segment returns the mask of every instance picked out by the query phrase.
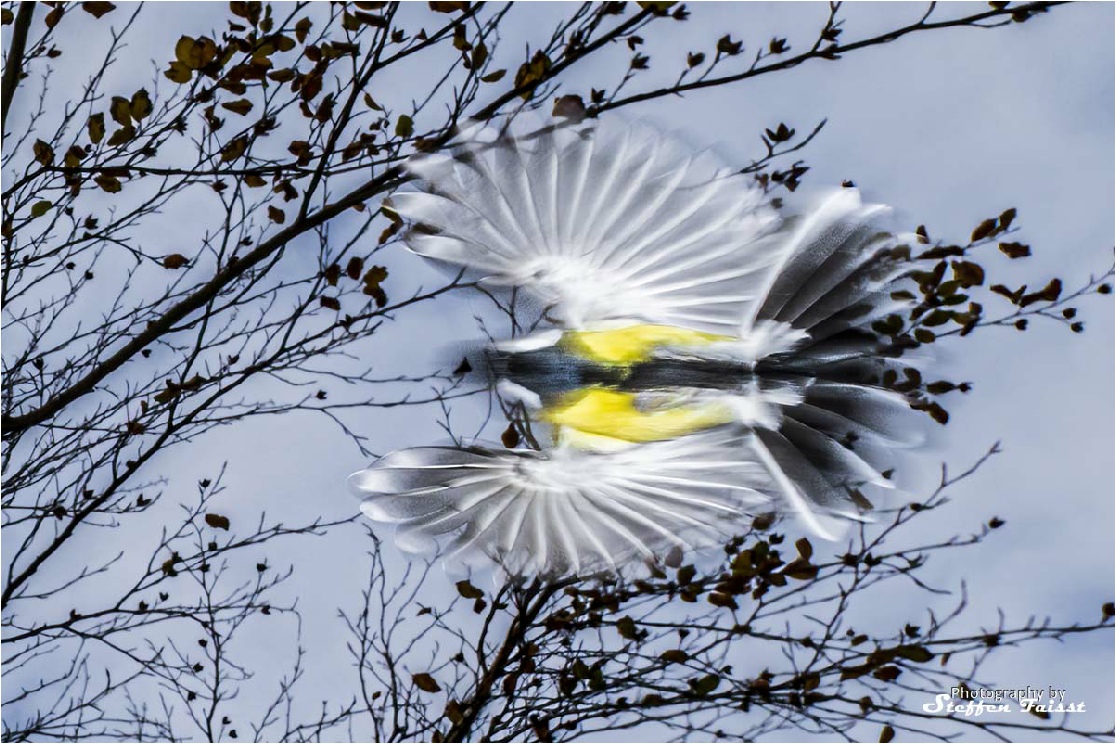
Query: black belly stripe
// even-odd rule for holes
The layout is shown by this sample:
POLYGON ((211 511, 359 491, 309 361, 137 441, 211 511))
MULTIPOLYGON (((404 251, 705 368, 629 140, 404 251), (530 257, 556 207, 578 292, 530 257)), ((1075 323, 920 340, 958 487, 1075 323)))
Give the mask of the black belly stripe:
POLYGON ((553 347, 524 352, 510 353, 491 351, 488 357, 489 368, 494 377, 507 379, 536 393, 546 400, 589 386, 602 386, 633 393, 672 388, 696 388, 726 390, 737 390, 750 380, 759 380, 744 363, 696 358, 657 358, 629 365, 609 365, 568 353, 553 347))
POLYGON ((684 358, 658 358, 631 365, 619 389, 632 392, 677 387, 729 390, 737 389, 754 376, 747 366, 738 362, 684 358))

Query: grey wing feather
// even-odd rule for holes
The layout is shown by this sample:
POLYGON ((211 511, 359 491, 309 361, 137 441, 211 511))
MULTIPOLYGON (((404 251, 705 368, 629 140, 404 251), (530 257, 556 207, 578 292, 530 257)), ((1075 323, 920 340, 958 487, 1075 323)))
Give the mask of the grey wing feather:
POLYGON ((919 421, 905 396, 881 386, 882 372, 897 367, 902 350, 872 330, 871 323, 887 314, 908 309, 911 304, 891 298, 909 269, 896 255, 897 237, 874 226, 884 208, 862 205, 856 191, 845 190, 834 193, 805 215, 792 221, 789 233, 793 246, 757 311, 757 321, 787 323, 804 334, 796 346, 758 361, 758 373, 783 377, 797 392, 797 400, 782 407, 779 427, 757 431, 757 454, 770 468, 777 496, 797 509, 812 529, 829 538, 840 534, 840 523, 832 517, 856 517, 850 490, 868 485, 892 487, 882 473, 893 467, 896 449, 916 444, 919 421))

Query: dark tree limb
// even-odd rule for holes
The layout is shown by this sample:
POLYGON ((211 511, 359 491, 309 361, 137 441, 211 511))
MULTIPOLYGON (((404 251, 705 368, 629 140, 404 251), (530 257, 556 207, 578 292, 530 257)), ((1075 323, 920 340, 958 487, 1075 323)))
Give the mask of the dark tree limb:
POLYGON ((10 106, 22 74, 23 60, 28 32, 33 16, 36 3, 31 0, 25 0, 20 3, 14 23, 13 31, 0 89, 2 93, 2 114, 0 114, 0 131, 4 131, 10 106))

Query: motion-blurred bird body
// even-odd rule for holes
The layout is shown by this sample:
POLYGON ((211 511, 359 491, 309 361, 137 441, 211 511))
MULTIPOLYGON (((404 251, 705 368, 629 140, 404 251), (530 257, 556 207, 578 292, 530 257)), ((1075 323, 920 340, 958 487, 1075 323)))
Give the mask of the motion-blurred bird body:
MULTIPOLYGON (((700 354, 700 348, 731 338, 664 326, 637 324, 605 330, 565 331, 553 345, 521 351, 498 350, 489 361, 489 369, 499 377, 523 391, 522 397, 538 411, 538 419, 558 427, 556 439, 595 448, 588 435, 630 442, 644 442, 675 438, 705 428, 728 423, 734 419, 730 406, 711 392, 718 390, 731 391, 741 387, 746 367, 740 363, 668 356, 671 350, 700 354), (708 391, 705 396, 692 394, 698 391, 708 391)), ((506 397, 514 397, 514 389, 504 387, 506 397)), ((542 344, 551 339, 544 335, 542 344)))
POLYGON ((872 323, 905 305, 892 295, 905 270, 893 235, 872 226, 882 208, 862 205, 855 190, 838 190, 795 217, 781 216, 762 191, 706 154, 691 154, 673 140, 643 126, 546 127, 528 136, 472 138, 447 155, 422 158, 410 166, 422 189, 394 194, 390 207, 412 223, 407 246, 420 255, 474 272, 484 285, 517 287, 539 302, 554 327, 495 344, 485 356, 501 397, 523 404, 532 424, 551 427, 543 451, 431 447, 394 452, 351 478, 370 519, 399 525, 399 542, 409 549, 439 544, 464 558, 487 554, 514 572, 581 572, 615 568, 632 558, 651 559, 671 547, 702 547, 741 530, 741 516, 778 508, 797 513, 813 531, 832 538, 843 518, 859 518, 849 494, 865 485, 890 486, 883 473, 893 447, 906 441, 896 420, 910 405, 879 382, 901 350, 871 329, 872 323))
POLYGON ((530 336, 513 344, 504 344, 489 355, 488 370, 500 380, 503 397, 525 403, 537 420, 553 426, 553 441, 592 450, 610 450, 627 443, 667 440, 731 422, 774 425, 778 412, 767 407, 790 403, 786 386, 772 387, 760 394, 763 378, 755 373, 753 364, 723 354, 736 339, 674 327, 637 324, 602 330, 564 332, 556 340, 549 334, 530 336))

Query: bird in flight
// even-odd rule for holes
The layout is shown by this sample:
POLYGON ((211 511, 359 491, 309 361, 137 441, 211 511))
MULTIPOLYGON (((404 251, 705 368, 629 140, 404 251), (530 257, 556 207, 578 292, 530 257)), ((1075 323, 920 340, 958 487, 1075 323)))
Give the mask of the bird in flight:
POLYGON ((898 288, 911 268, 898 238, 877 225, 886 208, 863 204, 855 188, 834 190, 793 214, 766 194, 751 177, 646 125, 598 120, 577 125, 544 125, 517 135, 486 129, 461 138, 448 152, 415 158, 407 167, 417 187, 390 196, 389 207, 410 224, 405 244, 419 256, 471 273, 488 289, 515 287, 544 309, 542 329, 491 345, 480 365, 502 398, 527 414, 526 425, 545 431, 538 449, 495 446, 416 447, 389 454, 349 478, 368 519, 396 526, 396 542, 407 551, 437 549, 459 561, 494 560, 512 574, 588 574, 656 560, 672 549, 701 549, 741 533, 747 516, 774 511, 793 513, 813 534, 836 539, 846 521, 860 519, 865 486, 892 487, 886 475, 897 447, 912 445, 909 400, 880 382, 908 348, 872 325, 910 305, 898 288))

